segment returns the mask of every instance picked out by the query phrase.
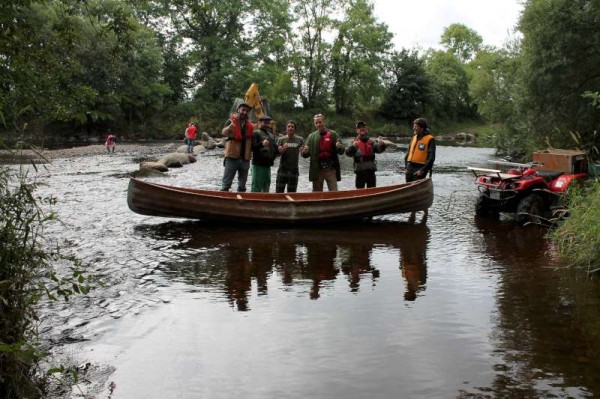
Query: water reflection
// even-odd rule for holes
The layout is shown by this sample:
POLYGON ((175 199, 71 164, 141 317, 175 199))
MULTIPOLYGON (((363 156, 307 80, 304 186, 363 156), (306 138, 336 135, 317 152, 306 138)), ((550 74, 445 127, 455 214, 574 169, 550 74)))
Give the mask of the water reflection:
POLYGON ((414 227, 411 232, 410 241, 406 240, 401 241, 401 262, 402 274, 406 282, 406 287, 404 299, 408 301, 414 301, 417 297, 417 293, 425 288, 427 273, 426 257, 427 247, 429 240, 429 230, 426 225, 427 221, 427 215, 426 213, 418 224, 414 224, 415 216, 411 215, 410 223, 411 221, 414 227))
POLYGON ((550 241, 545 238, 547 230, 534 226, 519 227, 512 223, 504 223, 477 218, 475 222, 484 244, 482 251, 495 260, 494 268, 498 275, 496 327, 491 337, 495 345, 496 362, 494 366, 496 373, 492 388, 496 397, 546 397, 557 390, 564 397, 583 397, 591 394, 584 387, 594 387, 596 383, 591 375, 597 375, 600 370, 597 354, 590 354, 590 348, 600 347, 600 340, 593 330, 598 324, 598 312, 589 313, 582 319, 577 308, 586 308, 599 302, 597 293, 588 292, 584 297, 563 280, 574 276, 572 269, 565 274, 555 269, 560 265, 555 258, 555 252, 550 241), (590 373, 591 368, 597 371, 590 373))
POLYGON ((181 281, 205 291, 215 292, 226 297, 231 305, 240 311, 250 310, 249 302, 254 288, 258 296, 269 294, 269 283, 286 289, 298 291, 312 300, 317 300, 326 292, 334 292, 342 277, 348 282, 346 290, 352 293, 360 293, 361 283, 374 287, 381 276, 373 258, 375 250, 391 256, 385 258, 396 259, 395 264, 389 266, 400 270, 405 281, 405 300, 413 301, 424 288, 427 274, 426 254, 429 237, 428 218, 424 217, 417 222, 365 222, 329 227, 286 229, 265 228, 241 229, 231 226, 210 227, 205 224, 193 222, 170 222, 157 225, 141 225, 134 228, 137 234, 162 242, 171 242, 168 259, 161 264, 161 269, 174 280, 181 281))

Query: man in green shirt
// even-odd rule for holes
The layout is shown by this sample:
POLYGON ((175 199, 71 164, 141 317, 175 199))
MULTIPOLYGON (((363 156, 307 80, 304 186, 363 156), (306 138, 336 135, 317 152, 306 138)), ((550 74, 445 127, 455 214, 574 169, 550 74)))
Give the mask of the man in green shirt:
POLYGON ((271 118, 265 115, 259 119, 259 129, 255 131, 251 141, 252 155, 252 177, 251 192, 269 192, 271 179, 271 168, 277 155, 277 151, 276 140, 270 130, 270 124, 271 118))
POLYGON ((286 136, 282 137, 278 140, 278 151, 281 157, 276 179, 276 193, 284 193, 287 185, 287 192, 296 192, 297 188, 299 172, 298 167, 300 150, 303 148, 304 142, 303 138, 295 135, 297 126, 293 120, 286 121, 286 136))

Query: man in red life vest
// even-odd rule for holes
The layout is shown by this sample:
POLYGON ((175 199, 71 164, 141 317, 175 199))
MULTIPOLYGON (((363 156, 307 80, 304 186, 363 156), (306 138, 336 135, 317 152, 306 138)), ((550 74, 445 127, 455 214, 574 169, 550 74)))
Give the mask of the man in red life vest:
POLYGON ((310 157, 309 175, 309 179, 313 184, 313 192, 318 192, 323 191, 323 183, 327 181, 328 191, 338 191, 337 182, 341 180, 341 171, 338 156, 338 154, 343 154, 344 150, 340 135, 336 132, 325 127, 325 117, 321 114, 314 115, 314 123, 317 130, 308 136, 301 155, 305 158, 310 157))
POLYGON ((413 123, 413 130, 414 134, 412 138, 411 143, 405 157, 405 177, 407 182, 423 179, 431 172, 435 158, 436 149, 434 136, 429 131, 427 120, 423 118, 417 118, 413 123))
POLYGON ((236 173, 238 176, 238 192, 245 192, 251 156, 251 144, 254 126, 248 119, 248 115, 251 109, 250 105, 246 103, 240 103, 237 108, 237 112, 230 115, 230 117, 222 131, 222 134, 227 137, 225 146, 224 161, 224 172, 221 189, 223 191, 229 191, 236 173))
POLYGON ((355 185, 357 189, 364 188, 376 187, 376 177, 375 172, 376 170, 375 153, 380 153, 384 151, 386 147, 384 142, 379 139, 375 141, 369 138, 366 122, 360 121, 356 125, 356 130, 357 136, 351 145, 346 148, 345 153, 354 159, 354 169, 356 176, 355 185))

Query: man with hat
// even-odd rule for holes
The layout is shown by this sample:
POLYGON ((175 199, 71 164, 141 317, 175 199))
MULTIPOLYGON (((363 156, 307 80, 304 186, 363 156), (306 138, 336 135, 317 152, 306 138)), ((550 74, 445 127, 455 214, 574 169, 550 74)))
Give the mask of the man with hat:
POLYGON ((407 182, 415 181, 426 178, 428 173, 431 175, 431 171, 435 160, 436 150, 435 140, 429 129, 426 118, 416 118, 413 123, 413 135, 409 149, 405 157, 405 177, 407 182))
POLYGON ((356 176, 355 185, 357 189, 364 188, 376 187, 376 174, 375 176, 376 167, 375 154, 383 152, 387 146, 381 139, 373 140, 369 138, 367 124, 363 121, 356 122, 356 130, 357 136, 353 142, 346 148, 345 152, 347 156, 353 157, 354 163, 354 171, 356 176))
POLYGON ((251 156, 251 146, 254 128, 253 124, 249 121, 248 117, 251 107, 248 103, 243 102, 237 106, 237 112, 231 114, 222 131, 222 133, 226 138, 224 157, 224 172, 221 189, 223 191, 229 191, 236 173, 238 176, 238 192, 245 192, 251 156))
POLYGON ((277 148, 276 141, 271 131, 270 126, 271 118, 266 115, 259 118, 259 129, 254 133, 251 146, 252 150, 252 179, 251 192, 269 192, 271 179, 271 168, 278 153, 277 148))

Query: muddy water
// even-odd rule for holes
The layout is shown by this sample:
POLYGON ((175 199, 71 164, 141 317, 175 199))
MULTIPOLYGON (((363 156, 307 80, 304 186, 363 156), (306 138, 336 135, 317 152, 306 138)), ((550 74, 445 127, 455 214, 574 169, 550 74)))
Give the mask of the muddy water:
MULTIPOLYGON (((475 186, 465 166, 480 164, 493 155, 490 149, 439 147, 434 180, 435 200, 428 216, 389 215, 365 222, 300 229, 261 228, 148 217, 132 213, 126 206, 127 173, 137 170, 136 152, 55 161, 38 175, 47 185, 39 193, 56 195, 61 223, 54 224, 46 231, 76 253, 103 284, 86 298, 44 305, 43 330, 59 360, 81 366, 81 386, 72 392, 111 398, 318 398, 577 397, 600 397, 599 284, 580 275, 559 270, 554 248, 545 238, 546 231, 535 227, 517 227, 509 218, 493 221, 474 218, 475 186)), ((215 189, 220 183, 223 162, 218 152, 202 155, 197 163, 170 170, 167 177, 155 179, 166 184, 215 189)), ((401 152, 379 155, 378 185, 401 182, 401 152)), ((342 190, 354 186, 349 158, 344 160, 342 190)), ((302 159, 300 190, 308 191, 306 162, 302 159)))

